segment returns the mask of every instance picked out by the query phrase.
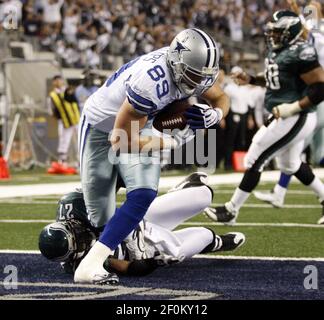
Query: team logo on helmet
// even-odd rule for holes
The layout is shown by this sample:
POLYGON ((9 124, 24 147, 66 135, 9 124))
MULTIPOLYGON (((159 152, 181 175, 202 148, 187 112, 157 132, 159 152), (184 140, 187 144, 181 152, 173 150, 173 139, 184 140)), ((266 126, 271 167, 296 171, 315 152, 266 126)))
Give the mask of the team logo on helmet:
POLYGON ((179 56, 183 51, 190 51, 190 49, 189 49, 183 45, 183 44, 178 41, 176 42, 176 46, 172 52, 178 52, 179 56))

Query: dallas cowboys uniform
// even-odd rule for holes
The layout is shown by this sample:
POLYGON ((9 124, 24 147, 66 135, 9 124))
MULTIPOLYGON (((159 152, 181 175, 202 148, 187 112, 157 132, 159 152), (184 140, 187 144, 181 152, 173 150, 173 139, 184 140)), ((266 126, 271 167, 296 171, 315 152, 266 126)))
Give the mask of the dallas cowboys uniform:
POLYGON ((111 146, 109 140, 109 135, 113 128, 117 113, 126 98, 138 113, 145 115, 150 119, 172 101, 187 98, 176 86, 171 76, 166 59, 168 47, 166 47, 134 59, 123 66, 117 71, 92 95, 88 99, 85 104, 79 128, 79 146, 82 186, 85 196, 85 200, 91 222, 96 227, 103 226, 113 215, 115 211, 115 185, 118 171, 126 184, 127 192, 142 188, 157 190, 160 172, 160 164, 153 164, 148 155, 132 154, 122 154, 117 158, 109 153, 111 146), (108 155, 114 157, 108 160, 108 155))

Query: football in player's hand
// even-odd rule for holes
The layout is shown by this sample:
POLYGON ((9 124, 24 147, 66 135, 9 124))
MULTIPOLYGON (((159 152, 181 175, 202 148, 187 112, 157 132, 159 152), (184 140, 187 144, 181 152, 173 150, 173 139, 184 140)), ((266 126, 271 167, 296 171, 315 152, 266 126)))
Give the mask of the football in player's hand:
POLYGON ((187 123, 186 116, 185 118, 184 114, 187 108, 191 106, 191 105, 187 99, 182 100, 178 100, 171 103, 167 106, 160 112, 156 116, 153 121, 153 127, 157 130, 161 132, 167 130, 180 129, 180 130, 184 129, 187 123))

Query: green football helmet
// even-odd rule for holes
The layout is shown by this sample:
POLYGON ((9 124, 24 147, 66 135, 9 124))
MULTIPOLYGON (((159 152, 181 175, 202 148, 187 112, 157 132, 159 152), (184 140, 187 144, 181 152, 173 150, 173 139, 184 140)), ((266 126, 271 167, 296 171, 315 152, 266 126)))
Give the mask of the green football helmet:
POLYGON ((274 13, 270 22, 267 23, 266 28, 265 34, 268 44, 272 50, 278 50, 293 44, 299 39, 302 34, 303 30, 301 19, 294 12, 287 10, 279 10, 274 13))
POLYGON ((63 262, 70 261, 83 257, 89 250, 96 241, 97 238, 95 234, 80 221, 72 220, 52 223, 44 227, 39 236, 39 248, 43 256, 50 260, 63 262))
POLYGON ((59 200, 57 209, 56 214, 56 221, 68 221, 72 219, 75 219, 83 222, 87 225, 91 224, 90 223, 87 217, 87 212, 82 191, 80 190, 76 190, 65 195, 59 200))

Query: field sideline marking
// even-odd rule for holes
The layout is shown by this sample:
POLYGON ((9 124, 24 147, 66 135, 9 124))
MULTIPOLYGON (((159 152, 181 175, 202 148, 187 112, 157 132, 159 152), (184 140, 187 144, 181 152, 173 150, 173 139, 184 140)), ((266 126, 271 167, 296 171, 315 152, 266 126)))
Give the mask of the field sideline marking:
MULTIPOLYGON (((324 262, 324 258, 320 257, 278 257, 256 256, 241 256, 227 255, 229 256, 215 255, 199 254, 192 257, 195 258, 209 259, 228 260, 252 260, 271 261, 275 260, 276 261, 313 261, 324 262)), ((40 254, 40 251, 36 250, 12 250, 8 249, 6 250, 0 250, 0 254, 40 254)))
MULTIPOLYGON (((238 227, 283 227, 316 228, 324 228, 324 225, 310 224, 287 223, 237 223, 233 226, 238 227)), ((15 219, 0 219, 0 223, 16 223, 20 224, 29 223, 51 223, 56 221, 54 220, 49 220, 39 219, 41 220, 33 219, 27 220, 15 219)), ((211 222, 185 222, 179 225, 180 226, 188 226, 192 225, 203 226, 224 226, 224 224, 223 223, 211 222)))

